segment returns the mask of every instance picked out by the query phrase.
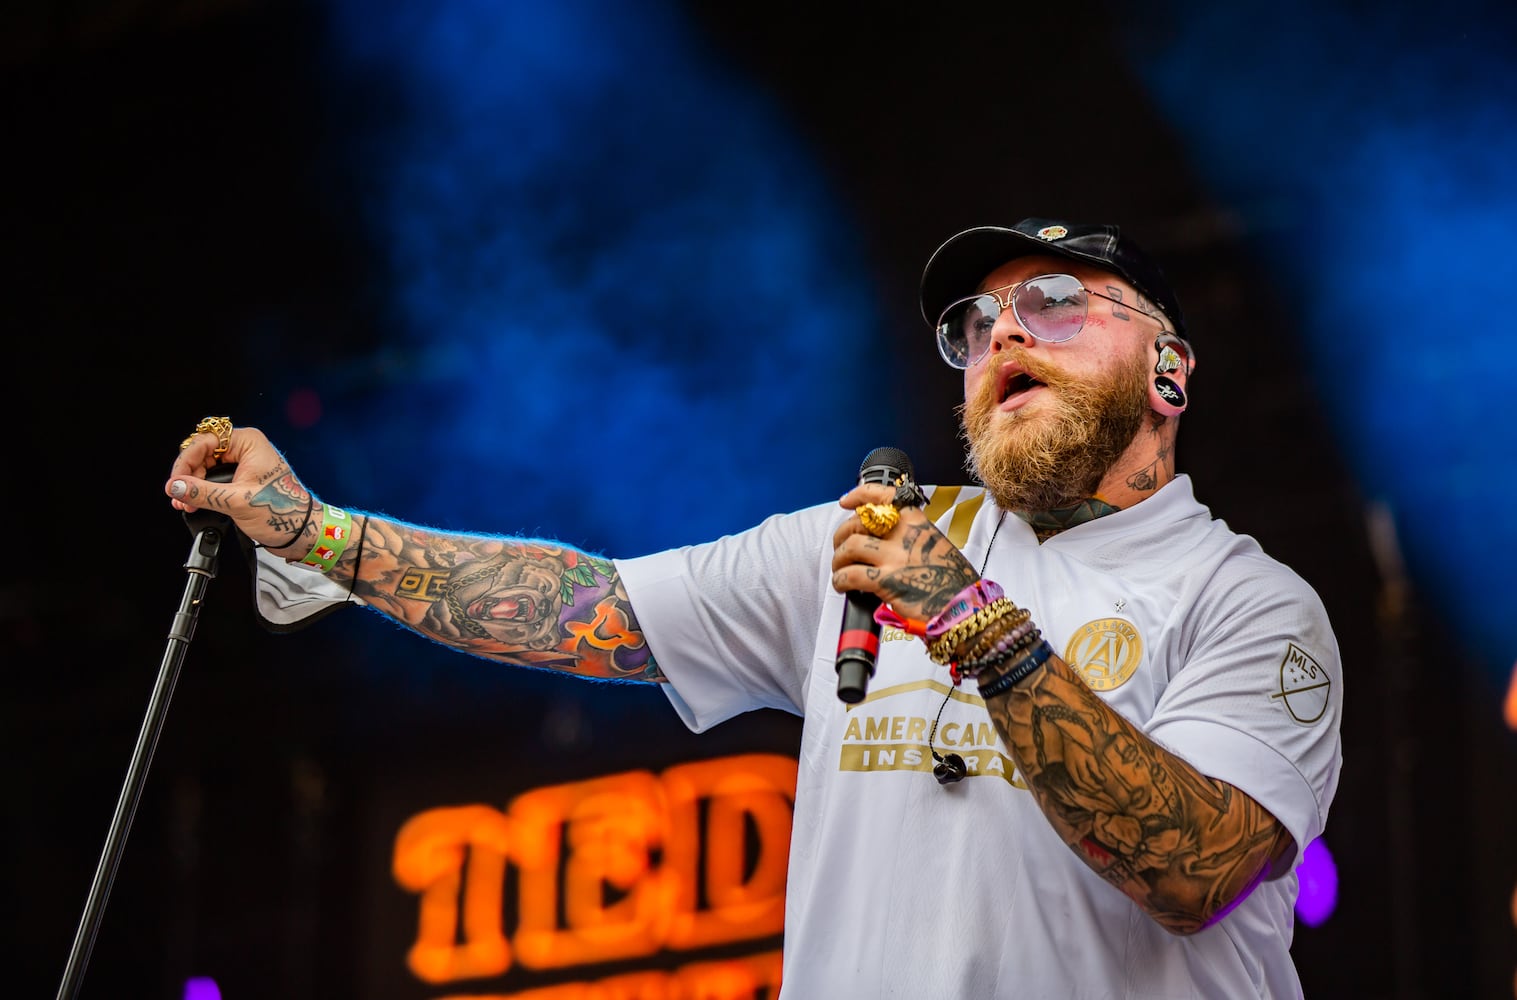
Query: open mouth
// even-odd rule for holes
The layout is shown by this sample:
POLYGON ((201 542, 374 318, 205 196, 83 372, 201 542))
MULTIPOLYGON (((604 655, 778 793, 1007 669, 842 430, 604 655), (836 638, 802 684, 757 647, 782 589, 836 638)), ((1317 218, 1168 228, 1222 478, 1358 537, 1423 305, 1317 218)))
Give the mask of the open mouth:
POLYGON ((504 620, 521 622, 530 620, 535 610, 535 602, 528 596, 514 597, 486 598, 471 604, 468 609, 469 616, 476 619, 486 618, 496 620, 504 620))
POLYGON ((1003 403, 1043 386, 1044 384, 1025 372, 1015 371, 1007 375, 1001 385, 1000 402, 1003 403))

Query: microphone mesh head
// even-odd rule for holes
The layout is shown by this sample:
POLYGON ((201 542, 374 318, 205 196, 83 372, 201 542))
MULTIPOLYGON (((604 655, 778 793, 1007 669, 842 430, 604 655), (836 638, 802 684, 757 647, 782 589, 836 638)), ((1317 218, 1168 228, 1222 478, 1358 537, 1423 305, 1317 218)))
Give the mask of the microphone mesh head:
POLYGON ((901 473, 914 480, 914 468, 909 458, 902 450, 892 447, 880 447, 871 451, 864 460, 859 473, 859 482, 892 483, 901 473))

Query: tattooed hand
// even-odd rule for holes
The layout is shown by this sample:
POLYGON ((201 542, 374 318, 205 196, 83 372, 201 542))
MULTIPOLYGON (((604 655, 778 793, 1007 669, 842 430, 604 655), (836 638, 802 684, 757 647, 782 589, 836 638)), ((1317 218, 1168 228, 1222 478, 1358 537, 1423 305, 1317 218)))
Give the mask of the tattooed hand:
MULTIPOLYGON (((959 550, 916 508, 901 509, 900 521, 885 538, 877 538, 867 532, 856 515, 849 518, 835 532, 832 585, 840 593, 855 590, 874 594, 904 618, 926 620, 940 612, 955 594, 978 579, 978 575, 959 550)), ((892 486, 872 484, 856 487, 840 501, 844 509, 853 510, 863 503, 890 503, 895 491, 892 486)))
POLYGON ((176 509, 189 512, 204 508, 226 514, 243 534, 272 550, 289 549, 296 559, 311 547, 322 524, 322 511, 312 507, 319 504, 296 477, 283 456, 258 429, 238 426, 232 432, 227 451, 219 460, 212 457, 217 440, 213 434, 201 433, 177 456, 164 489, 176 509), (221 462, 237 465, 231 483, 219 484, 204 479, 210 468, 221 462))

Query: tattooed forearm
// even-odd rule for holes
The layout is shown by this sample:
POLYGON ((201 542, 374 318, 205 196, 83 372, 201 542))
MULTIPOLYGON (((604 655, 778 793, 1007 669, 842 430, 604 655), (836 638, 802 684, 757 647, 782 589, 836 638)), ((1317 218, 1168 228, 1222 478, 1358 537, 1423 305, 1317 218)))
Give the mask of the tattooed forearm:
POLYGON ((345 557, 330 575, 342 583, 353 581, 353 593, 373 607, 432 639, 476 655, 596 677, 656 681, 665 680, 652 658, 620 578, 609 560, 554 544, 497 537, 446 533, 370 517, 365 524, 362 559, 345 557), (360 579, 352 581, 353 566, 361 566, 360 579))
POLYGON ((1054 657, 1028 681, 986 705, 1036 800, 1062 838, 1097 873, 1130 897, 1160 924, 1175 933, 1193 933, 1221 917, 1266 875, 1272 862, 1291 846, 1290 837, 1272 816, 1249 797, 1226 784, 1206 777, 1161 747, 1100 700, 1060 658, 1054 657))

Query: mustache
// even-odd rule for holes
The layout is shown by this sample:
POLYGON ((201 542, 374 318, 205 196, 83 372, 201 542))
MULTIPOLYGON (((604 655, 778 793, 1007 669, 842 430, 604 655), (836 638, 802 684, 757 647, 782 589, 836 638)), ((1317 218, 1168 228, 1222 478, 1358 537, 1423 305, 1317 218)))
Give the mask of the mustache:
POLYGON ((1065 392, 1082 390, 1086 384, 1060 366, 1046 360, 1032 357, 1021 346, 1012 346, 1003 352, 982 380, 972 398, 967 398, 955 408, 961 422, 966 415, 973 412, 986 413, 996 408, 1000 402, 1000 384, 999 369, 1008 363, 1015 362, 1026 375, 1052 389, 1065 392))
POLYGON ((1064 388, 1083 383, 1062 367, 1050 361, 1030 356, 1023 347, 1017 346, 1008 349, 1009 361, 1014 362, 1030 377, 1037 381, 1054 388, 1064 388))

